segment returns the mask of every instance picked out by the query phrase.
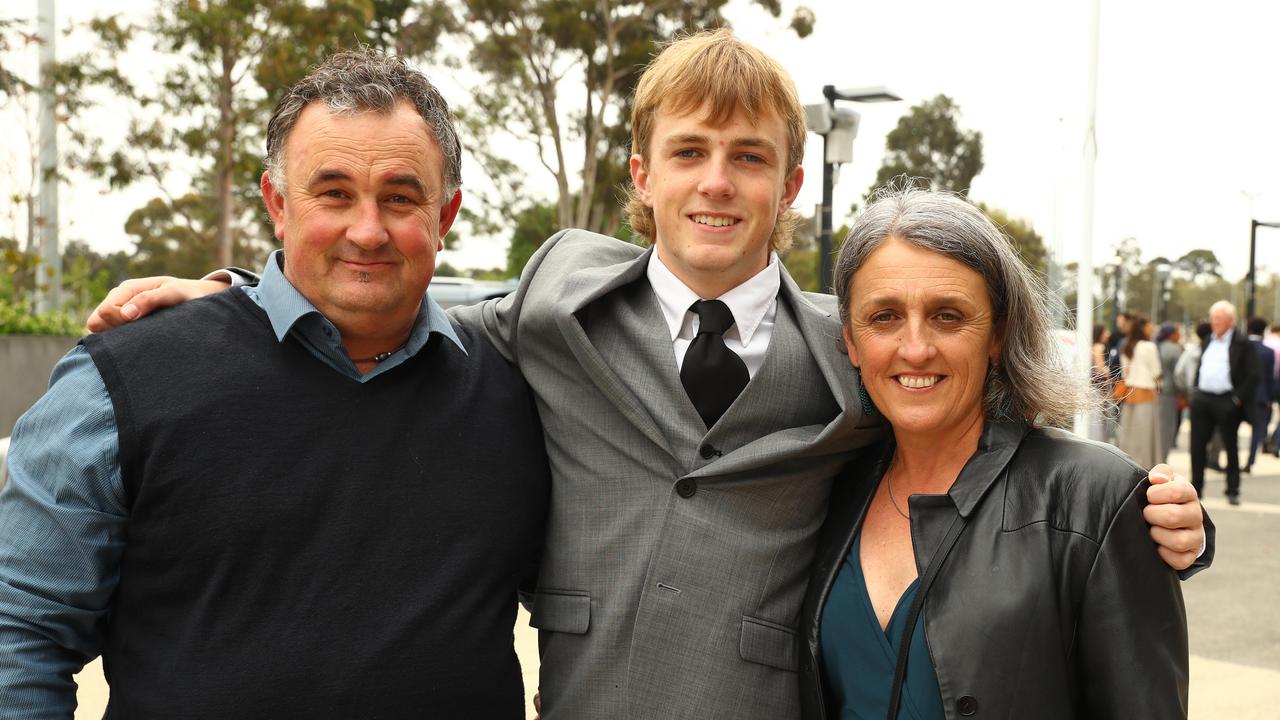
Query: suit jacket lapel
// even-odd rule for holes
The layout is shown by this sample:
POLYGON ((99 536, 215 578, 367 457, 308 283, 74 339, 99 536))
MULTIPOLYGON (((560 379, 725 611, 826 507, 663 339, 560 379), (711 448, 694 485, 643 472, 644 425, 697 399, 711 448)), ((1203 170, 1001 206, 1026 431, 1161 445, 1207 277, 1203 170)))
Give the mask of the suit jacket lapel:
MULTIPOLYGON (((613 363, 608 362, 585 331, 583 319, 589 317, 593 304, 607 294, 643 278, 652 248, 636 259, 610 266, 584 269, 569 275, 562 287, 563 294, 556 304, 554 314, 557 325, 567 345, 590 380, 624 417, 647 437, 671 455, 672 450, 652 415, 621 379, 613 363)), ((645 317, 638 322, 628 323, 625 332, 644 333, 665 333, 665 326, 655 301, 651 308, 653 317, 645 317)), ((658 358, 629 358, 643 365, 658 358)), ((666 337, 667 349, 670 353, 670 338, 666 337)), ((650 366, 641 372, 654 373, 650 366)))
POLYGON ((725 446, 738 448, 691 474, 695 476, 728 473, 754 467, 786 457, 842 453, 871 441, 880 435, 880 424, 875 418, 864 418, 854 387, 854 372, 844 351, 837 324, 829 313, 808 300, 787 273, 783 271, 777 319, 764 366, 725 417, 709 434, 707 441, 717 447, 725 446), (770 433, 764 430, 777 423, 778 404, 796 401, 814 407, 831 406, 833 413, 812 424, 784 426, 770 433), (760 388, 761 383, 772 386, 789 382, 807 397, 793 398, 787 396, 761 401, 761 393, 775 388, 760 388))

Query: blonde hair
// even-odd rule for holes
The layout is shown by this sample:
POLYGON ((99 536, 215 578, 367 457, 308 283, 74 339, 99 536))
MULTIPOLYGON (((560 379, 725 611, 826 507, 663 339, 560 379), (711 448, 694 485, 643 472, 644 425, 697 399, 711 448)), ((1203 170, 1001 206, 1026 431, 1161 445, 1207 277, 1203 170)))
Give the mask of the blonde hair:
MULTIPOLYGON (((758 49, 738 39, 726 28, 692 34, 672 42, 655 57, 641 77, 635 89, 632 116, 632 153, 640 156, 647 162, 653 127, 659 110, 682 115, 707 107, 709 123, 725 124, 740 110, 755 125, 764 114, 773 113, 783 122, 787 136, 787 173, 792 171, 802 163, 806 137, 804 114, 794 83, 783 67, 758 49)), ((654 214, 630 187, 625 210, 633 231, 653 242, 655 233, 654 214)), ((780 251, 790 246, 798 216, 791 209, 779 214, 771 239, 773 249, 780 251)))

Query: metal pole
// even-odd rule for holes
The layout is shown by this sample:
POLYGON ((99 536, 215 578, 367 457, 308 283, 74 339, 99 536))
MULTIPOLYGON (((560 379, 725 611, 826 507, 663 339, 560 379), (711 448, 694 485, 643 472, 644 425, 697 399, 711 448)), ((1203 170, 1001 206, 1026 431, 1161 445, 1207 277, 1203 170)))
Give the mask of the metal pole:
POLYGON ((1249 266, 1247 285, 1247 308, 1245 317, 1246 322, 1255 316, 1255 292, 1256 284, 1255 279, 1256 263, 1256 233, 1259 223, 1256 219, 1251 219, 1250 243, 1249 266))
POLYGON ((37 32, 40 38, 40 71, 41 83, 40 106, 40 148, 39 153, 40 181, 38 226, 41 243, 41 261, 36 280, 36 313, 45 313, 60 308, 61 262, 58 233, 59 222, 58 213, 56 94, 49 71, 56 60, 55 44, 56 32, 54 0, 39 0, 37 32))
POLYGON ((832 218, 834 167, 828 160, 827 146, 829 141, 829 133, 823 135, 823 173, 821 219, 819 243, 820 263, 819 289, 824 292, 833 293, 834 283, 833 273, 832 218))
MULTIPOLYGON (((1084 183, 1083 194, 1081 251, 1077 284, 1077 306, 1076 327, 1077 349, 1076 368, 1081 379, 1088 378, 1091 367, 1092 329, 1088 321, 1091 315, 1092 301, 1094 194, 1094 173, 1097 150, 1096 143, 1096 122, 1098 71, 1098 51, 1100 0, 1091 0, 1090 11, 1086 129, 1084 148, 1084 183)), ((1074 430, 1077 435, 1087 438, 1090 419, 1086 413, 1078 413, 1075 419, 1074 430)))

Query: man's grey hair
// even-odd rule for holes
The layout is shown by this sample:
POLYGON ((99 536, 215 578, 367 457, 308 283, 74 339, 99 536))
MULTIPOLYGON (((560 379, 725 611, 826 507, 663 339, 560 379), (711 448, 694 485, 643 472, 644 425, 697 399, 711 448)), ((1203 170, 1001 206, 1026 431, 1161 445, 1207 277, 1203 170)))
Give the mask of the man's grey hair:
POLYGON ((323 102, 333 113, 392 112, 402 99, 412 104, 431 130, 444 159, 443 177, 446 202, 461 185, 461 148, 447 102, 424 74, 412 68, 399 56, 384 54, 370 48, 336 53, 317 66, 305 77, 290 88, 278 104, 267 127, 267 150, 265 166, 273 185, 282 192, 285 186, 284 157, 287 138, 304 110, 313 102, 323 102))
POLYGON ((1052 302, 1042 281, 1027 265, 1006 235, 979 209, 956 194, 913 187, 909 183, 896 181, 881 189, 854 223, 837 259, 835 281, 842 324, 848 327, 852 277, 876 248, 892 237, 955 260, 976 271, 984 279, 993 308, 994 331, 1000 339, 999 360, 989 368, 985 388, 985 415, 988 420, 1017 419, 1048 426, 1069 427, 1076 412, 1090 405, 1087 385, 1072 377, 1061 363, 1053 336, 1048 303, 1052 302))
POLYGON ((1220 300, 1215 302, 1210 306, 1209 313, 1211 315, 1220 312, 1225 312, 1234 321, 1236 317, 1236 308, 1232 303, 1226 300, 1220 300))

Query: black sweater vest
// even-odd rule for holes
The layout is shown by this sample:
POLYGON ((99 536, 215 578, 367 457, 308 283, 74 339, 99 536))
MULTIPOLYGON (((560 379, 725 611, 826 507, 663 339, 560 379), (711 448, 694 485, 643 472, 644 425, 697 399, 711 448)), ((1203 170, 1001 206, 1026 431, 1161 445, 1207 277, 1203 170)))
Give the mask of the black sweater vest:
POLYGON ((102 654, 111 691, 108 718, 523 718, 522 682, 512 643, 517 585, 532 581, 543 536, 550 483, 541 432, 531 394, 519 375, 484 339, 455 326, 468 354, 437 334, 407 362, 363 385, 333 371, 291 338, 278 343, 264 312, 238 290, 181 305, 152 319, 83 341, 108 387, 119 429, 121 464, 129 507, 128 536, 102 654))

